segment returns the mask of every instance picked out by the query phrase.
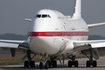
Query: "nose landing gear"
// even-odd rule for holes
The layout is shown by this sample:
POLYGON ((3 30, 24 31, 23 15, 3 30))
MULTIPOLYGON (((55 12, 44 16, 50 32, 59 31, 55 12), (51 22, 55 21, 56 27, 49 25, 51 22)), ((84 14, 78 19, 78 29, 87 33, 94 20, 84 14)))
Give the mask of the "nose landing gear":
POLYGON ((53 67, 57 67, 57 63, 56 60, 53 60, 57 57, 50 57, 50 60, 52 61, 47 60, 48 55, 44 54, 42 54, 42 62, 40 62, 39 68, 41 69, 45 68, 46 69, 50 68, 52 66, 53 67))
POLYGON ((45 69, 48 69, 50 66, 50 61, 47 61, 47 59, 48 55, 46 54, 42 54, 42 62, 40 62, 39 68, 42 69, 45 67, 45 69))
POLYGON ((58 57, 50 57, 52 67, 57 67, 57 61, 53 59, 55 59, 58 57))

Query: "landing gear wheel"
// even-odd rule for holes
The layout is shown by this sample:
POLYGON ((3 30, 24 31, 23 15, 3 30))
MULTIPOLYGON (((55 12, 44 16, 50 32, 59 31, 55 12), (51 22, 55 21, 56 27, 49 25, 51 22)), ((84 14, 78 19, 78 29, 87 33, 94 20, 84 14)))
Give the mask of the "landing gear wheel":
POLYGON ((75 67, 78 67, 78 61, 75 61, 74 64, 75 67))
POLYGON ((87 61, 86 63, 86 67, 90 67, 91 66, 90 61, 87 61))
POLYGON ((24 62, 24 67, 28 67, 29 66, 29 62, 27 61, 24 62))
POLYGON ((68 61, 68 67, 72 67, 72 61, 68 61))
POLYGON ((31 67, 35 67, 35 62, 33 61, 31 61, 30 65, 31 67))
POLYGON ((44 63, 40 62, 40 69, 43 69, 43 64, 44 63))
POLYGON ((49 65, 49 69, 51 66, 51 62, 49 61, 47 61, 49 65))
POLYGON ((55 61, 53 61, 53 67, 57 67, 57 62, 55 61))
POLYGON ((45 69, 48 69, 49 67, 49 63, 47 61, 45 64, 45 69))
POLYGON ((93 67, 97 67, 97 62, 95 61, 93 61, 93 67))

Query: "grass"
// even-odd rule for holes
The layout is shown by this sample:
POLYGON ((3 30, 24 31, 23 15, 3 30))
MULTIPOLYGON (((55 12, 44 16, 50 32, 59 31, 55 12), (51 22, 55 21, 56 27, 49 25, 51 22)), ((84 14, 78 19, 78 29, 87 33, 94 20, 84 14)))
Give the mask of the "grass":
MULTIPOLYGON (((25 63, 23 62, 28 60, 29 59, 22 60, 21 58, 27 54, 16 54, 16 56, 14 57, 11 56, 11 54, 0 54, 0 65, 7 65, 18 64, 25 63)), ((39 62, 40 61, 39 56, 37 56, 33 58, 33 61, 39 62)), ((34 54, 30 55, 33 56, 33 55, 34 54)))

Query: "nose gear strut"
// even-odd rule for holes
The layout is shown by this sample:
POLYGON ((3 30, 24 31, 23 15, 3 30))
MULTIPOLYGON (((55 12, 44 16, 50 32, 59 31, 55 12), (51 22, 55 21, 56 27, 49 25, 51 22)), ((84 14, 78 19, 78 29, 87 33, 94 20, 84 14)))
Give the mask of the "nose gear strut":
POLYGON ((48 69, 50 65, 50 64, 47 60, 48 54, 42 54, 41 53, 42 57, 41 61, 43 62, 40 62, 39 68, 42 69, 45 67, 45 69, 48 69))

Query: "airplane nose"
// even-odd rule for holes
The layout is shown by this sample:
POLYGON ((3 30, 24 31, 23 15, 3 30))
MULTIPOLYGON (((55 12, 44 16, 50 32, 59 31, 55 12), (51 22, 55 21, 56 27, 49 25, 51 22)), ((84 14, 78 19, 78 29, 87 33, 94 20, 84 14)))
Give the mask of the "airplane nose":
POLYGON ((33 52, 41 54, 39 53, 46 53, 53 54, 57 53, 59 49, 57 47, 53 47, 54 43, 53 45, 53 40, 55 39, 51 38, 40 36, 32 36, 30 39, 31 43, 30 44, 30 48, 33 52))
POLYGON ((51 24, 48 23, 49 21, 45 19, 46 20, 42 19, 39 19, 35 20, 35 21, 32 27, 33 27, 32 31, 35 32, 45 31, 49 29, 49 25, 51 24))

